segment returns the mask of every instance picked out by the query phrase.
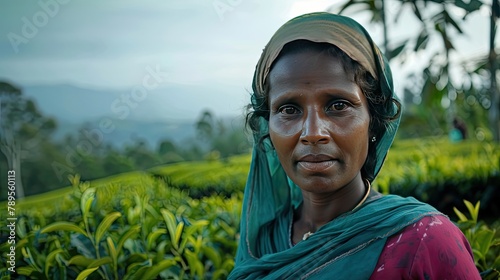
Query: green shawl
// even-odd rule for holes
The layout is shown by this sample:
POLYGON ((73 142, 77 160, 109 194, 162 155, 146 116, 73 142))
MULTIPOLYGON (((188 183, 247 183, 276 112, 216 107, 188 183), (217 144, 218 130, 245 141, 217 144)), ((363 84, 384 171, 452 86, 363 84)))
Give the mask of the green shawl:
MULTIPOLYGON (((301 191, 286 175, 268 139, 264 140, 265 149, 257 147, 260 137, 268 133, 268 124, 265 118, 260 118, 261 131, 255 134, 255 143, 250 171, 245 190, 240 228, 241 232, 235 267, 228 279, 294 279, 311 278, 348 279, 368 279, 373 271, 387 238, 409 225, 428 215, 439 214, 435 209, 412 198, 403 198, 392 195, 376 195, 371 197, 359 208, 354 211, 346 213, 326 224, 305 241, 301 241, 295 246, 291 245, 290 237, 294 211, 302 201, 301 191)), ((264 85, 272 64, 286 43, 300 39, 329 43, 335 45, 360 64, 379 80, 381 92, 384 97, 398 99, 393 90, 392 75, 388 63, 363 27, 350 18, 327 13, 313 13, 294 18, 281 27, 274 35, 266 47, 257 65, 254 77, 252 103, 255 109, 257 99, 263 96, 265 89, 264 85)), ((376 151, 376 161, 373 178, 378 174, 394 138, 399 122, 397 118, 377 140, 376 151)))

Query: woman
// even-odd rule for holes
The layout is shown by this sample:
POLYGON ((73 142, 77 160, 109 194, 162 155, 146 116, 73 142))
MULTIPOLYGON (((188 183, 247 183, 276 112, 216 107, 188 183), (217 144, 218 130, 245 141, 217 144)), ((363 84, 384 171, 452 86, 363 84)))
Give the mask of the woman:
POLYGON ((352 19, 327 13, 312 13, 292 19, 277 31, 264 50, 254 73, 252 104, 254 110, 248 117, 256 142, 243 205, 240 242, 234 268, 229 279, 303 279, 480 279, 474 264, 470 247, 463 235, 447 218, 430 206, 412 199, 391 195, 384 196, 371 189, 371 184, 380 170, 399 124, 401 106, 394 92, 389 65, 365 30, 352 19))

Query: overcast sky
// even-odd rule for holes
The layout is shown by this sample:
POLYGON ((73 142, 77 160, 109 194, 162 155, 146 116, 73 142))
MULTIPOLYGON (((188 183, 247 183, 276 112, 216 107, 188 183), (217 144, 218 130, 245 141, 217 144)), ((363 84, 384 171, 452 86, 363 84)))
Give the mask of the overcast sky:
MULTIPOLYGON (((58 0, 20 1, 0 0, 0 79, 5 79, 22 86, 40 84, 68 84, 97 89, 126 89, 138 85, 148 73, 147 68, 157 69, 164 78, 162 86, 175 85, 187 85, 206 86, 213 98, 214 108, 228 108, 234 112, 247 102, 254 68, 264 46, 279 26, 293 17, 306 12, 321 11, 340 1, 286 0, 147 0, 140 1, 122 0, 104 1, 58 0)), ((467 57, 486 53, 488 46, 488 12, 485 10, 471 17, 464 29, 470 34, 457 42, 460 52, 455 55, 463 60, 467 57)), ((403 16, 398 25, 389 30, 391 37, 405 36, 418 32, 414 19, 409 16, 403 16)), ((351 13, 350 15, 366 27, 376 42, 381 43, 382 36, 381 28, 370 23, 366 13, 351 13)), ((420 58, 413 57, 404 69, 394 62, 397 87, 401 87, 404 80, 404 72, 417 66, 420 58)), ((398 6, 394 1, 386 1, 389 16, 394 16, 398 6)))

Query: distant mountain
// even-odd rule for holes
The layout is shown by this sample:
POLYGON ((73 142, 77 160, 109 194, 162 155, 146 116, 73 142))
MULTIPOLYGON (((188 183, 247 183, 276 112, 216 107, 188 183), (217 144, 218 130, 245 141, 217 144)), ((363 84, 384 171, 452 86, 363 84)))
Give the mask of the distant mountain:
MULTIPOLYGON (((210 109, 217 118, 223 118, 232 122, 233 119, 238 119, 238 124, 241 120, 242 110, 235 97, 230 98, 220 91, 197 86, 171 86, 157 89, 146 92, 134 92, 135 89, 119 90, 105 90, 91 89, 68 85, 41 85, 22 87, 23 94, 35 101, 42 113, 57 119, 58 127, 55 136, 58 140, 66 135, 79 133, 84 123, 91 129, 99 129, 100 123, 104 122, 114 127, 112 131, 103 134, 105 142, 120 146, 139 138, 145 140, 151 145, 155 146, 160 140, 169 139, 177 143, 181 143, 195 136, 195 122, 203 110, 210 109)), ((241 93, 240 97, 247 94, 241 93)))
POLYGON ((106 117, 114 119, 152 121, 162 120, 177 121, 194 120, 201 115, 202 110, 209 109, 219 116, 230 116, 241 115, 245 103, 241 100, 247 100, 248 94, 242 89, 224 87, 214 88, 191 85, 172 85, 148 91, 140 87, 121 90, 103 90, 83 88, 70 85, 43 85, 39 86, 30 86, 22 87, 23 94, 34 99, 37 103, 42 112, 58 119, 73 122, 80 122, 91 119, 106 117))
POLYGON ((62 139, 69 134, 76 135, 84 135, 85 137, 98 137, 96 136, 85 136, 86 135, 102 135, 103 142, 112 144, 114 146, 121 147, 127 144, 130 144, 139 139, 147 142, 151 148, 156 148, 159 142, 163 140, 168 139, 178 144, 182 143, 190 139, 194 139, 196 135, 195 123, 187 121, 182 122, 150 121, 107 119, 107 125, 104 129, 99 126, 102 119, 96 119, 77 124, 63 121, 58 122, 58 129, 54 135, 55 139, 62 139))
POLYGON ((22 88, 23 94, 35 100, 40 110, 45 114, 55 118, 59 121, 78 123, 88 120, 106 116, 110 116, 110 105, 115 100, 120 97, 121 91, 101 91, 66 85, 45 85, 43 86, 29 86, 22 88))

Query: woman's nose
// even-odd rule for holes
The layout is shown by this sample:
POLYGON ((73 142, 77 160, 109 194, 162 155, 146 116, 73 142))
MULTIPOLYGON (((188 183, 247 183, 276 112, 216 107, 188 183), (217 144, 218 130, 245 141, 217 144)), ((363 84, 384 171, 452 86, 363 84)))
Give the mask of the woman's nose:
POLYGON ((328 120, 318 112, 312 112, 307 114, 304 120, 302 128, 302 132, 300 137, 300 141, 304 144, 308 145, 325 144, 329 142, 331 138, 328 128, 328 120))

